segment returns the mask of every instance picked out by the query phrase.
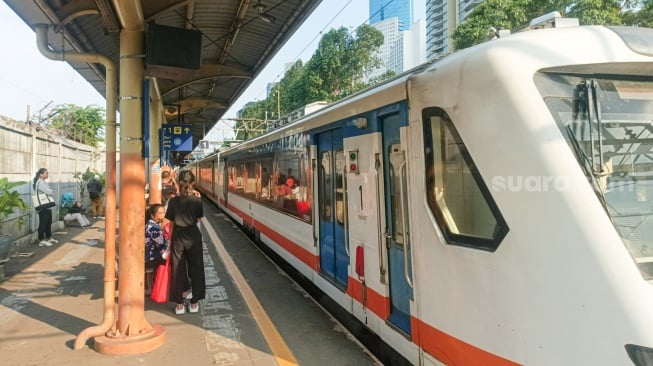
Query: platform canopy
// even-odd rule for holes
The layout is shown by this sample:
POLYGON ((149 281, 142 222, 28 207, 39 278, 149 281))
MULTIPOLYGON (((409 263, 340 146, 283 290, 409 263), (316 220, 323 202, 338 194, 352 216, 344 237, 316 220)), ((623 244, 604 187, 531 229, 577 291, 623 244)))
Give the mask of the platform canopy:
MULTIPOLYGON (((119 33, 127 24, 130 30, 139 25, 145 32, 151 23, 162 28, 172 27, 195 31, 201 33, 201 59, 198 69, 187 72, 165 74, 153 67, 146 69, 146 75, 156 81, 166 118, 169 122, 191 124, 194 144, 196 146, 244 91, 272 58, 319 4, 320 0, 77 0, 5 0, 9 7, 31 27, 37 24, 48 24, 52 26, 49 39, 53 49, 99 54, 109 57, 119 66, 119 33)), ((73 68, 105 97, 105 73, 102 65, 70 63, 73 68)), ((184 49, 177 39, 160 43, 184 49)))

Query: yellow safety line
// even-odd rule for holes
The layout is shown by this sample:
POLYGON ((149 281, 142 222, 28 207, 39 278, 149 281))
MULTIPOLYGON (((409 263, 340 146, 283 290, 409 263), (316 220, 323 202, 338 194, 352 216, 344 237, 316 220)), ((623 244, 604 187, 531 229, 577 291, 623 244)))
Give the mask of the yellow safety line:
POLYGON ((283 366, 299 365, 293 354, 279 333, 256 296, 226 250, 223 244, 211 226, 206 218, 202 218, 203 225, 208 233, 228 271, 239 289, 248 307, 259 327, 276 360, 278 365, 283 366))

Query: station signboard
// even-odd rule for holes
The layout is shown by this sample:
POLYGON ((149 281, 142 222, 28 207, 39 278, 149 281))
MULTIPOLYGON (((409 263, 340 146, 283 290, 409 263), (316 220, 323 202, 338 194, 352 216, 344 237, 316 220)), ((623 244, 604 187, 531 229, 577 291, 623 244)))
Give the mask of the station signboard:
POLYGON ((175 125, 165 126, 161 128, 161 145, 164 151, 193 151, 193 145, 192 130, 190 124, 183 124, 179 125, 175 125))

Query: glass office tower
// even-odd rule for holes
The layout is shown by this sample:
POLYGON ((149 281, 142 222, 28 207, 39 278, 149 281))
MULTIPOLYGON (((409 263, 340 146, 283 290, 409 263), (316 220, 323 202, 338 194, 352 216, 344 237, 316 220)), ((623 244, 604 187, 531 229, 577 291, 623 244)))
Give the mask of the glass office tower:
POLYGON ((396 16, 399 20, 399 31, 408 30, 413 22, 413 0, 369 0, 369 6, 370 18, 369 22, 371 25, 396 16))

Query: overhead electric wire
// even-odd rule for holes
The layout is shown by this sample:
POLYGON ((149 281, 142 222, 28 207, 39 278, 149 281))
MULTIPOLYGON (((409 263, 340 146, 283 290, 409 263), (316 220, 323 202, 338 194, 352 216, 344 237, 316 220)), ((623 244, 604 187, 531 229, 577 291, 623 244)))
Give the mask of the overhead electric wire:
MULTIPOLYGON (((314 43, 317 38, 323 35, 325 31, 341 14, 352 2, 354 0, 348 0, 323 27, 301 50, 291 61, 292 64, 296 63, 304 52, 314 43)), ((384 8, 393 2, 395 0, 389 0, 377 11, 362 22, 348 33, 350 35, 364 24, 368 23, 371 18, 379 13, 384 8)), ((267 82, 267 84, 280 80, 285 73, 286 70, 284 70, 276 75, 272 80, 267 82)), ((265 87, 255 96, 253 101, 258 101, 264 93, 267 93, 267 87, 265 87)), ((230 126, 225 120, 234 120, 234 118, 221 118, 218 122, 224 123, 227 127, 234 128, 234 126, 230 126)))

